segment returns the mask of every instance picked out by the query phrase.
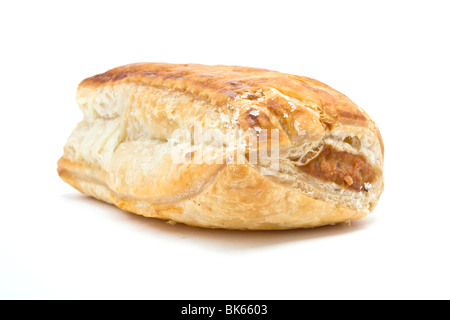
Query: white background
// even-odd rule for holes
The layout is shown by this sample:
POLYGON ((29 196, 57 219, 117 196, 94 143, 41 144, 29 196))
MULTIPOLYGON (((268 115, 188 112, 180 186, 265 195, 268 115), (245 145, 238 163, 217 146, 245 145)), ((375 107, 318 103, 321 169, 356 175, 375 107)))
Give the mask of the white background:
POLYGON ((450 298, 449 159, 450 80, 449 7, 446 1, 178 1, 2 1, 0 5, 1 170, 0 251, 0 298, 50 298, 269 299, 351 299, 450 298), (162 62, 242 65, 267 68, 316 78, 343 92, 368 112, 380 127, 386 146, 385 169, 385 192, 371 217, 348 225, 279 232, 243 232, 199 229, 136 216, 82 195, 60 180, 56 172, 56 164, 68 135, 82 117, 74 100, 77 85, 84 78, 131 62, 162 62))

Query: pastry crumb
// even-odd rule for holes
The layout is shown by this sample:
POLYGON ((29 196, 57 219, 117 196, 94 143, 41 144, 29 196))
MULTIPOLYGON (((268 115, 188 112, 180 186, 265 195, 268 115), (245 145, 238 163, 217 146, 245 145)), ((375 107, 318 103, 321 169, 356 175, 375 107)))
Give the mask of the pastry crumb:
POLYGON ((346 175, 348 176, 345 176, 344 180, 348 185, 352 185, 353 184, 353 180, 350 176, 346 175))

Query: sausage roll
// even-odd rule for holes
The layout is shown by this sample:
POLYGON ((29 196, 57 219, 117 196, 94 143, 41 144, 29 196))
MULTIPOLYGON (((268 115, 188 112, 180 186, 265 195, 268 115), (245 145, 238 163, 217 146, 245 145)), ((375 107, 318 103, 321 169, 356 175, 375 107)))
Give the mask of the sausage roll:
POLYGON ((63 180, 81 192, 140 215, 209 228, 267 230, 313 227, 350 221, 367 216, 374 208, 383 190, 383 143, 379 130, 369 115, 343 94, 314 79, 262 69, 233 66, 212 66, 188 64, 140 63, 119 67, 83 80, 78 87, 77 100, 84 117, 71 134, 64 148, 64 153, 58 162, 58 173, 63 180))

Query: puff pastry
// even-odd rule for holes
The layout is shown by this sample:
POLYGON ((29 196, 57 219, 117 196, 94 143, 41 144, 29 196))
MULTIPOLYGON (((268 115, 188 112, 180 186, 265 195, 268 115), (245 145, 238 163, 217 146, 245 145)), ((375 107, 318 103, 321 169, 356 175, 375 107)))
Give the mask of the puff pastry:
POLYGON ((137 214, 191 225, 211 228, 267 230, 312 227, 350 221, 364 217, 373 210, 383 190, 383 142, 377 126, 365 112, 343 94, 318 81, 308 78, 262 69, 232 66, 213 66, 186 64, 142 63, 119 67, 84 80, 78 86, 77 101, 84 116, 67 141, 63 155, 58 162, 58 173, 63 180, 81 192, 137 214), (221 143, 203 141, 199 144, 191 141, 180 141, 174 138, 179 130, 195 134, 195 123, 200 123, 203 129, 213 129, 224 134, 221 143), (269 161, 250 161, 249 155, 269 147, 276 142, 268 135, 263 139, 262 134, 265 130, 277 133, 278 154, 269 161), (198 154, 212 153, 214 161, 175 161, 174 154, 184 155, 185 159, 192 160, 198 154), (242 151, 242 161, 228 161, 230 153, 237 155, 236 151, 242 151), (250 137, 261 137, 265 142, 252 143, 250 137), (271 167, 275 160, 279 166, 275 170, 271 167))

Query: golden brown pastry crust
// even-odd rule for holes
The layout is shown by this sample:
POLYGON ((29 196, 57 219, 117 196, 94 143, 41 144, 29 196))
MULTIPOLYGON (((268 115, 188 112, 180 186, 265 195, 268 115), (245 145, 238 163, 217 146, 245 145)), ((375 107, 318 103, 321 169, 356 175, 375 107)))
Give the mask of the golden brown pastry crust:
POLYGON ((78 89, 77 99, 85 118, 73 132, 66 145, 64 154, 58 163, 58 172, 64 180, 82 192, 135 213, 203 227, 237 229, 282 229, 317 226, 353 220, 365 216, 374 208, 383 189, 383 145, 378 128, 365 112, 344 95, 316 80, 263 69, 229 66, 210 66, 186 64, 142 63, 120 67, 82 81, 78 89), (191 130, 195 121, 201 121, 206 128, 213 128, 222 132, 250 130, 257 133, 264 129, 278 129, 280 140, 280 171, 262 175, 265 164, 205 164, 175 164, 170 153, 181 148, 170 140, 178 128, 191 130), (324 161, 327 153, 342 156, 341 160, 324 161))

